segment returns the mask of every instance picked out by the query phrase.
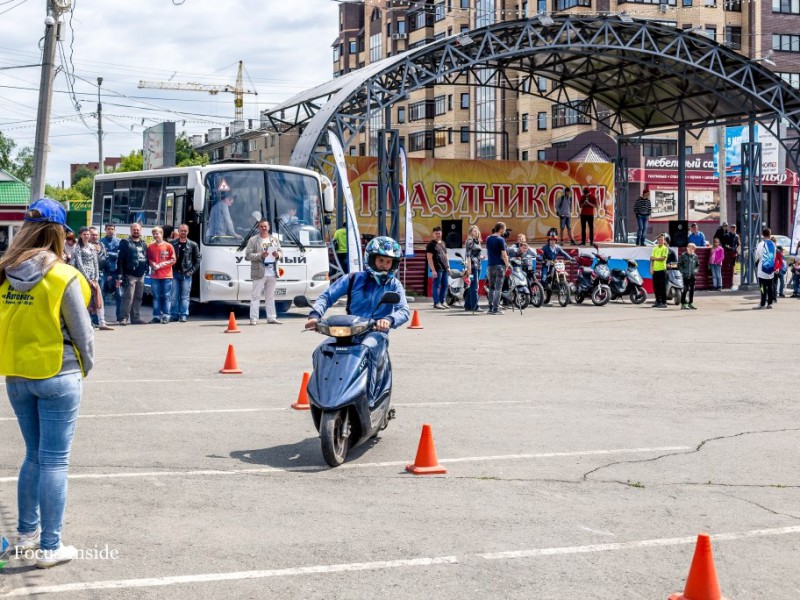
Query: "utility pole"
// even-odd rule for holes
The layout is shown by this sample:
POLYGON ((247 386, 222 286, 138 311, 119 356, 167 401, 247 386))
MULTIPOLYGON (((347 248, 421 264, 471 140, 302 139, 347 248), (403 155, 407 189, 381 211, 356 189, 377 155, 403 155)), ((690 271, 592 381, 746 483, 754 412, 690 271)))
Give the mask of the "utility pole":
POLYGON ((102 77, 97 77, 98 96, 97 113, 98 139, 99 162, 98 163, 98 174, 101 175, 104 173, 104 164, 103 141, 102 118, 102 109, 100 92, 103 79, 102 77))
MULTIPOLYGON (((720 206, 719 216, 720 224, 728 221, 727 198, 726 152, 726 125, 718 125, 716 128, 717 132, 718 162, 718 172, 719 176, 718 183, 718 190, 720 206)), ((736 225, 736 215, 732 219, 736 225)))
POLYGON ((49 129, 52 100, 52 89, 55 72, 55 58, 56 44, 59 38, 60 18, 62 13, 69 10, 71 6, 71 0, 47 0, 47 15, 45 19, 45 29, 39 99, 33 161, 33 169, 31 183, 31 201, 44 196, 46 166, 47 162, 49 129))

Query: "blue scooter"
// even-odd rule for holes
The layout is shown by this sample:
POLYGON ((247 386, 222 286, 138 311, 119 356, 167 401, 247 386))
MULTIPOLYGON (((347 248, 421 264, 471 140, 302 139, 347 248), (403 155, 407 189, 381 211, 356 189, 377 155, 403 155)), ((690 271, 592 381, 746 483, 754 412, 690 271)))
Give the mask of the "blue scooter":
MULTIPOLYGON (((332 315, 318 320, 315 331, 330 337, 319 345, 313 355, 313 370, 307 389, 312 418, 320 435, 323 458, 330 467, 337 467, 343 463, 349 450, 378 435, 394 417, 395 412, 391 405, 391 392, 392 384, 391 363, 387 353, 384 364, 369 368, 369 352, 378 342, 369 333, 374 329, 375 319, 352 315, 332 315)), ((385 292, 379 304, 398 304, 401 296, 395 292, 385 292)), ((309 307, 306 297, 296 297, 293 302, 300 307, 309 307)))

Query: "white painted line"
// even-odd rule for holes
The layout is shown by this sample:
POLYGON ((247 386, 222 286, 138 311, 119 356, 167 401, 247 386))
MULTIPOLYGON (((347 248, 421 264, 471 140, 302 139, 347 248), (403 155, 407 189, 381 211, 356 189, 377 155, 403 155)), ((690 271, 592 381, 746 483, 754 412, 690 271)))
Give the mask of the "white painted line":
MULTIPOLYGON (((279 569, 172 576, 165 577, 84 582, 46 586, 32 586, 13 590, 0 597, 23 597, 38 595, 114 589, 124 589, 218 582, 339 573, 459 564, 458 556, 443 556, 356 563, 349 563, 330 565, 319 565, 279 569)), ((695 544, 697 536, 643 540, 631 542, 565 547, 545 548, 517 551, 469 555, 465 558, 479 557, 488 560, 504 560, 521 558, 576 554, 695 544)), ((713 541, 729 541, 794 534, 800 533, 800 525, 780 528, 711 535, 713 541)))
MULTIPOLYGON (((477 555, 487 560, 502 560, 545 556, 579 554, 645 548, 695 544, 697 536, 686 537, 644 540, 629 542, 613 543, 579 546, 544 548, 481 554, 477 555)), ((729 541, 760 537, 768 537, 800 533, 800 525, 781 528, 756 530, 751 531, 712 535, 711 540, 716 541, 729 541)))
POLYGON ((1 597, 16 597, 32 595, 65 593, 80 591, 156 587, 184 584, 257 579, 304 575, 323 574, 416 567, 456 564, 458 559, 454 556, 437 557, 329 565, 324 565, 268 570, 203 574, 152 578, 85 582, 48 586, 33 586, 14 590, 1 597))
MULTIPOLYGON (((71 480, 94 479, 110 479, 156 477, 207 476, 221 476, 307 472, 330 471, 328 467, 320 465, 281 468, 269 467, 246 469, 220 470, 213 469, 199 470, 166 471, 70 474, 67 478, 71 480)), ((489 456, 467 457, 448 459, 440 459, 440 463, 480 462, 498 460, 517 460, 617 454, 646 453, 683 450, 689 450, 689 446, 596 450, 532 454, 520 454, 489 456)), ((337 467, 337 471, 352 469, 376 468, 394 466, 404 466, 408 464, 408 460, 400 461, 365 463, 350 463, 337 467)), ((0 477, 0 483, 11 483, 17 481, 17 477, 0 477)))
MULTIPOLYGON (((291 410, 288 406, 282 407, 241 408, 193 410, 156 411, 148 412, 114 413, 79 415, 78 419, 114 418, 152 416, 199 415, 210 414, 237 413, 272 412, 279 412, 291 410)), ((501 401, 477 402, 432 402, 410 403, 396 403, 392 406, 405 408, 426 407, 440 407, 456 405, 483 405, 506 404, 530 404, 532 401, 518 400, 503 400, 501 401)), ((0 417, 0 422, 17 422, 16 417, 0 417)))

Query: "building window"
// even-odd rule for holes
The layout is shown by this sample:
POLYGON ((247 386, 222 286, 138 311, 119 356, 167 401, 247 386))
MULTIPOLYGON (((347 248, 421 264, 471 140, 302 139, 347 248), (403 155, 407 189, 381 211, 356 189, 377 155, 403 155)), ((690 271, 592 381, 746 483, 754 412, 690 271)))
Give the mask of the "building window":
POLYGON ((378 131, 384 128, 383 111, 380 110, 369 117, 368 127, 369 156, 378 156, 378 131))
POLYGON ((478 132, 475 137, 477 159, 496 159, 496 123, 495 119, 496 108, 495 91, 492 86, 495 77, 490 69, 479 69, 475 76, 477 80, 486 84, 477 87, 475 93, 476 98, 475 107, 475 128, 478 132))
POLYGON ((490 25, 495 22, 495 0, 476 0, 475 13, 475 27, 478 28, 490 25))
POLYGON ((725 0, 724 5, 724 10, 728 11, 741 12, 741 0, 725 0))
POLYGON ((365 156, 366 154, 366 144, 364 143, 360 143, 359 146, 359 155, 361 156, 365 156))
POLYGON ((378 34, 371 35, 369 39, 370 51, 370 62, 376 62, 382 59, 382 37, 383 37, 381 33, 376 33, 378 34))
POLYGON ((412 122, 420 120, 433 118, 434 108, 434 103, 431 101, 424 100, 410 104, 409 105, 409 121, 412 122))
MULTIPOLYGON (((800 35, 778 34, 772 34, 772 49, 776 51, 789 52, 800 52, 800 35)), ((741 35, 741 27, 740 30, 740 37, 741 35)))
POLYGON ((434 98, 434 116, 440 116, 445 114, 447 109, 446 108, 446 95, 442 95, 434 98))
POLYGON ((537 153, 537 160, 543 161, 546 160, 546 151, 544 150, 538 150, 537 153))
POLYGON ((443 147, 447 145, 448 141, 447 136, 447 131, 443 129, 437 129, 433 131, 434 135, 434 147, 443 147))
MULTIPOLYGON (((725 33, 725 45, 731 48, 736 50, 741 49, 742 33, 742 28, 733 26, 726 26, 724 31, 725 33)), ((773 38, 774 41, 774 35, 773 38)))
POLYGON ((409 30, 413 32, 413 31, 433 26, 433 15, 424 10, 420 10, 413 13, 408 13, 407 19, 409 22, 409 30))
POLYGON ((409 151, 412 152, 426 150, 430 150, 432 147, 432 138, 430 130, 411 133, 409 136, 409 151))
POLYGON ((349 42, 349 53, 352 54, 356 54, 357 52, 357 43, 354 39, 349 42))
POLYGON ((521 130, 521 132, 527 132, 529 129, 529 117, 528 113, 523 113, 521 116, 520 126, 521 130))
POLYGON ((712 145, 713 146, 705 146, 704 149, 704 154, 714 154, 715 150, 716 150, 716 146, 712 145))
POLYGON ((793 87, 800 89, 800 73, 784 73, 776 72, 776 74, 787 83, 793 87))
POLYGON ((546 78, 542 77, 537 77, 537 88, 539 92, 546 92, 547 90, 547 85, 548 81, 546 78))
POLYGON ((715 25, 706 25, 705 27, 697 32, 700 35, 702 35, 713 41, 716 41, 716 36, 717 30, 715 25))
POLYGON ((447 133, 447 142, 448 144, 452 144, 453 142, 453 130, 452 128, 448 128, 447 133))
POLYGON ((773 12, 793 14, 800 14, 800 0, 772 0, 772 8, 773 12))
POLYGON ((469 107, 469 101, 470 97, 469 93, 461 93, 460 100, 460 108, 463 109, 468 109, 469 107))
POLYGON ((565 10, 576 7, 591 7, 591 0, 553 0, 553 11, 556 12, 565 10))
POLYGON ((446 12, 445 9, 444 0, 441 0, 434 5, 434 21, 437 22, 444 20, 446 12))
POLYGON ((406 28, 406 22, 403 20, 399 20, 401 21, 397 21, 396 25, 397 29, 397 33, 402 34, 403 34, 407 33, 406 28))
POLYGON ((557 104, 552 107, 552 127, 555 128, 581 124, 590 124, 591 121, 589 117, 582 113, 588 109, 588 102, 584 100, 574 101, 562 104, 557 104))
POLYGON ((693 3, 693 0, 682 0, 682 6, 687 7, 691 7, 693 3))
POLYGON ((468 143, 469 141, 469 127, 467 126, 462 126, 460 129, 460 142, 463 143, 468 143))
POLYGON ((526 150, 521 152, 521 160, 524 161, 528 161, 529 159, 529 151, 526 150))
POLYGON ((406 114, 406 110, 405 107, 398 107, 397 112, 397 120, 399 124, 401 124, 405 123, 406 114))
POLYGON ((547 130, 547 112, 537 112, 537 130, 547 130))
MULTIPOLYGON (((662 4, 675 7, 677 0, 668 0, 664 1, 660 0, 624 0, 629 3, 640 4, 645 4, 660 5, 662 4)), ((625 3, 621 1, 617 4, 622 4, 625 3)))
POLYGON ((340 50, 340 45, 338 44, 333 47, 333 62, 337 62, 340 58, 341 55, 340 50))
POLYGON ((643 157, 656 157, 677 155, 677 140, 661 140, 653 139, 651 140, 644 140, 641 144, 643 157))
POLYGON ((460 0, 460 8, 465 9, 469 9, 470 7, 470 0, 460 0))
POLYGON ((453 108, 453 95, 449 94, 447 98, 447 110, 452 112, 453 108))
POLYGON ((352 156, 357 156, 357 151, 355 146, 350 146, 349 149, 349 155, 352 156))

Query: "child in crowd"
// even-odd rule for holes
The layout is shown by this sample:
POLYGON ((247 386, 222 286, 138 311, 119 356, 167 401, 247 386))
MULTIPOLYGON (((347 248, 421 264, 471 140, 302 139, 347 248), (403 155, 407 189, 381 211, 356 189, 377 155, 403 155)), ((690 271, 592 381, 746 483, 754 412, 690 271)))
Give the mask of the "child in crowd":
POLYGON ((788 270, 788 265, 783 253, 783 247, 778 245, 776 251, 774 276, 773 281, 775 302, 778 297, 785 298, 785 276, 788 270))
POLYGON ((712 291, 721 291, 722 287, 722 264, 724 260, 724 251, 719 238, 715 237, 713 241, 713 245, 710 252, 709 263, 709 267, 712 277, 712 291))
MULTIPOLYGON (((678 267, 684 279, 684 287, 682 292, 681 305, 681 309, 690 309, 695 310, 696 308, 693 304, 693 299, 696 281, 696 276, 699 270, 699 259, 695 251, 697 246, 693 243, 689 243, 684 254, 680 258, 678 262, 678 267)), ((715 237, 715 242, 720 242, 715 237)))

